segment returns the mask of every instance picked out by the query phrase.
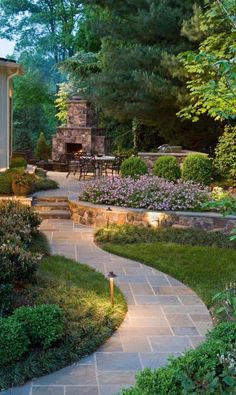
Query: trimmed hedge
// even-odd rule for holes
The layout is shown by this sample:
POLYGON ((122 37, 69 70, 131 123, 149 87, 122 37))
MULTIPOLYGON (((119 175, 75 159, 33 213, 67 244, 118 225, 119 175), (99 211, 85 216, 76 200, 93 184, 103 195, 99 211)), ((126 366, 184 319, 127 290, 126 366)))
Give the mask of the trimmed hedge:
POLYGON ((156 176, 166 179, 170 181, 174 181, 180 178, 181 174, 181 171, 177 161, 176 157, 172 156, 162 156, 155 162, 153 171, 156 176))
POLYGON ((236 361, 236 354, 235 350, 236 342, 236 323, 228 323, 226 324, 221 324, 212 331, 208 336, 207 341, 196 349, 189 351, 182 356, 177 358, 172 358, 167 366, 153 371, 146 369, 137 375, 135 387, 123 390, 122 395, 173 395, 196 394, 236 394, 236 379, 235 375, 236 361))
POLYGON ((132 156, 127 159, 123 161, 121 165, 121 169, 120 169, 122 177, 127 177, 129 176, 133 178, 136 178, 140 176, 148 173, 148 168, 145 162, 139 157, 132 157, 132 156))
POLYGON ((206 155, 202 154, 189 154, 185 159, 183 163, 182 174, 182 178, 187 181, 191 181, 199 183, 205 185, 210 185, 213 169, 212 162, 206 155))

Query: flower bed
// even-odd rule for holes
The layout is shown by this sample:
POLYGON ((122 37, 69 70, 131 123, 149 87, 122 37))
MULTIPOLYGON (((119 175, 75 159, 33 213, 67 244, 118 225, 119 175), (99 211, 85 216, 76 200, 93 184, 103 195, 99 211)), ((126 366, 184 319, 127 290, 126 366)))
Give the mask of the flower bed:
POLYGON ((165 180, 155 176, 145 175, 138 179, 115 177, 108 177, 87 183, 79 196, 79 200, 91 202, 97 204, 115 205, 124 207, 143 208, 151 210, 171 211, 194 210, 198 210, 201 206, 208 198, 209 190, 196 183, 179 181, 175 183, 170 181, 165 180))

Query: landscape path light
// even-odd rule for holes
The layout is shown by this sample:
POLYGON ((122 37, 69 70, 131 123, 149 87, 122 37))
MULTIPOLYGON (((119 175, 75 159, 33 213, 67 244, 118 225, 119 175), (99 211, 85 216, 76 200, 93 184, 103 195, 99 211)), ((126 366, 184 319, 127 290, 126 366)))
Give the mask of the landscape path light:
POLYGON ((110 286, 110 295, 111 305, 114 306, 114 279, 118 276, 113 272, 109 272, 108 275, 110 286))
POLYGON ((110 222, 110 218, 109 213, 113 211, 112 210, 109 206, 106 210, 108 212, 107 215, 107 230, 109 228, 110 222))

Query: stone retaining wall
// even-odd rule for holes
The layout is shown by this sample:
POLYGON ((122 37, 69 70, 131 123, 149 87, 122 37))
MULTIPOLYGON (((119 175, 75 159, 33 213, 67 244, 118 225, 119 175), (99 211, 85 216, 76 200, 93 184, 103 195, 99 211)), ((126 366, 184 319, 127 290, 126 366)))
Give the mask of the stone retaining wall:
POLYGON ((20 203, 30 207, 32 206, 32 198, 25 197, 7 196, 0 196, 0 202, 3 201, 8 201, 10 200, 16 202, 14 201, 20 202, 20 203))
POLYGON ((236 227, 236 217, 232 216, 222 217, 222 214, 212 213, 184 212, 165 212, 151 211, 140 209, 125 208, 123 207, 110 206, 111 211, 108 211, 108 206, 100 205, 95 205, 90 203, 84 202, 69 201, 69 204, 73 220, 79 223, 96 227, 107 226, 110 224, 129 224, 159 227, 191 228, 202 229, 209 231, 219 231, 223 233, 229 233, 233 227, 236 227))

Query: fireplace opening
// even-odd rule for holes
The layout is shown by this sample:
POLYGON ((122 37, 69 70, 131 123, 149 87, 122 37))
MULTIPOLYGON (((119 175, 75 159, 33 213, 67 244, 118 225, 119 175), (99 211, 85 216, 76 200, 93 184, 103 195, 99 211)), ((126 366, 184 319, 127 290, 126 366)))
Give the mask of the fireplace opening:
POLYGON ((80 152, 78 151, 82 151, 82 144, 76 143, 66 143, 66 153, 69 154, 74 154, 80 152))

